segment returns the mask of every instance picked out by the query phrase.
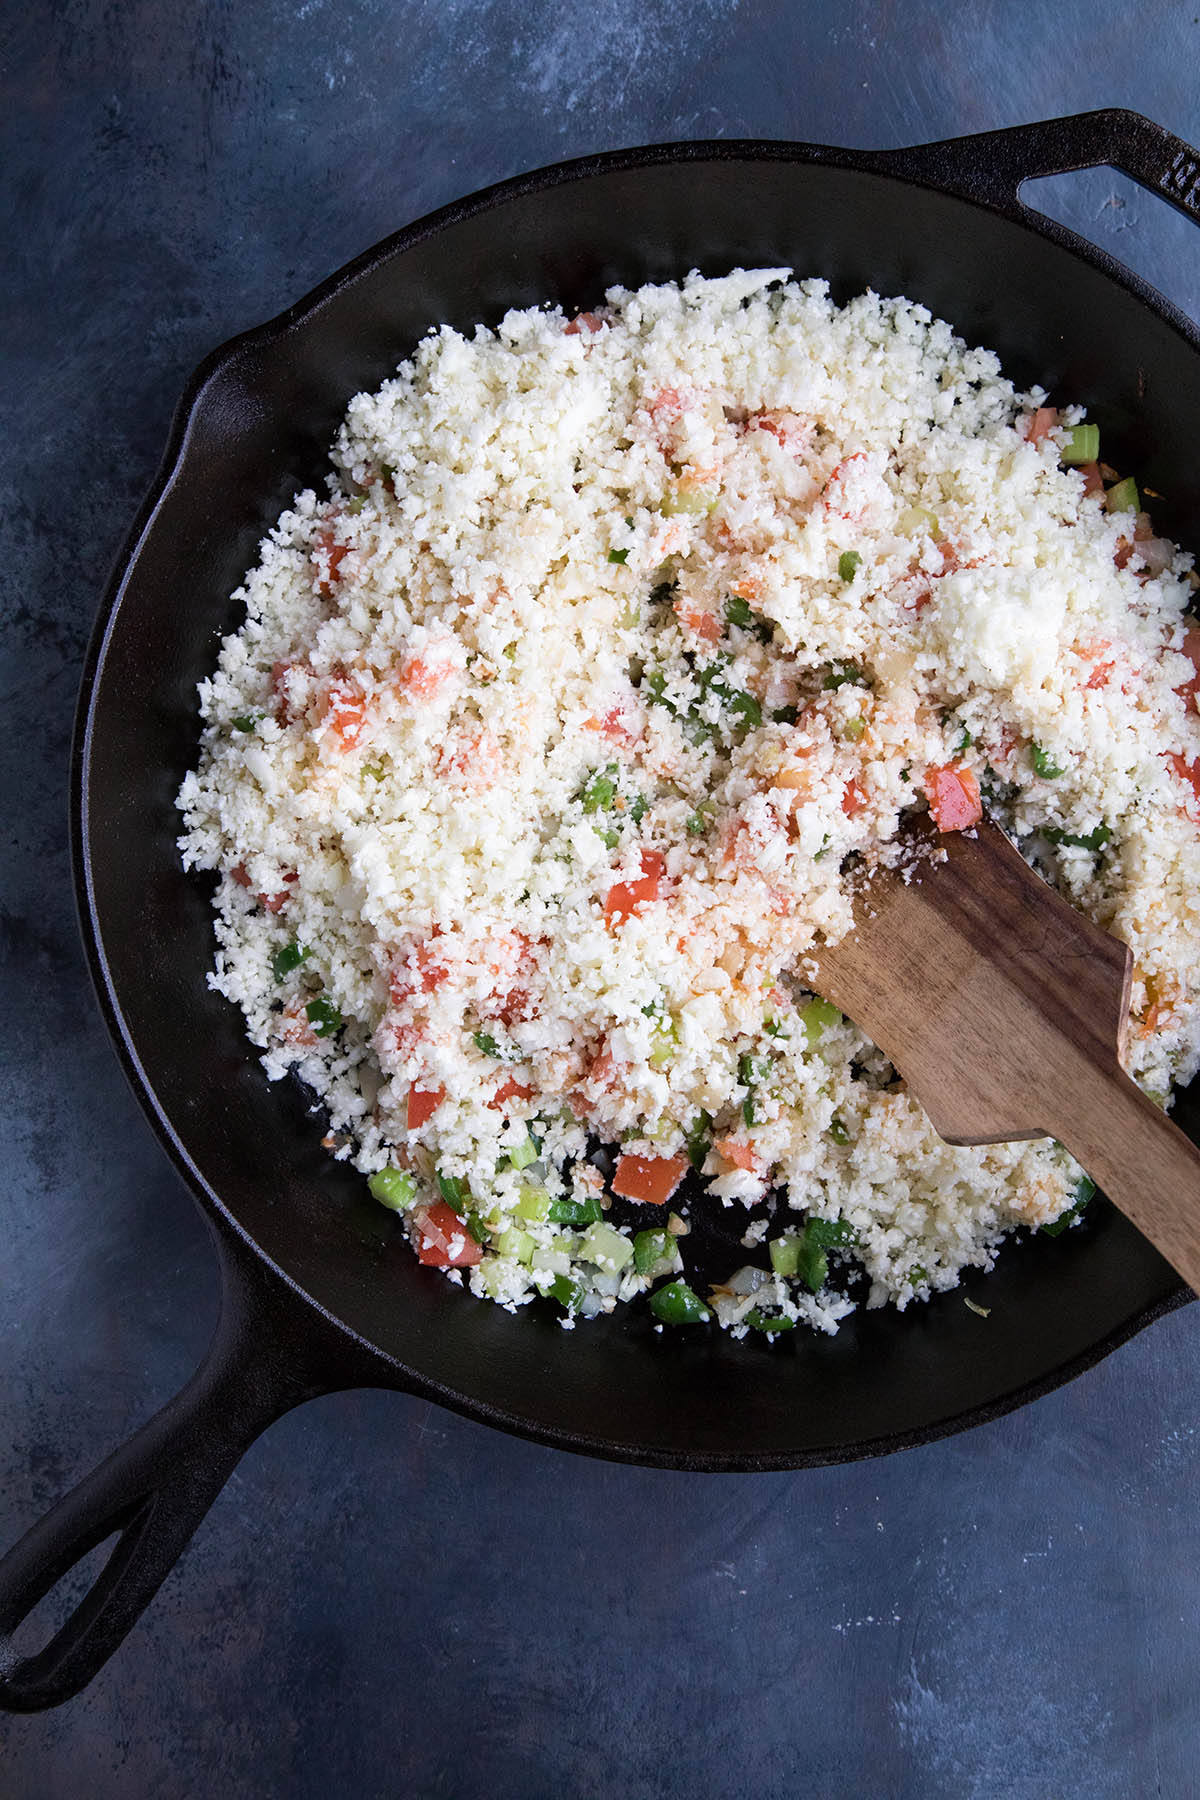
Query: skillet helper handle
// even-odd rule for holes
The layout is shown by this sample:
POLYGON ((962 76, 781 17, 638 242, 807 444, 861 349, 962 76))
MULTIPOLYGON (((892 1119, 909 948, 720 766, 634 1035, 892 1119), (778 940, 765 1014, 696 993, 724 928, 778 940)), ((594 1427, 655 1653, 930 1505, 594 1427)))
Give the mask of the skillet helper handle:
POLYGON ((1101 1189, 1195 1290, 1200 1290, 1200 1151, 1115 1062, 1109 1069, 1081 1071, 1079 1080, 1057 1098, 1055 1132, 1101 1189))
POLYGON ((1128 109, 1110 108, 884 153, 879 161, 896 173, 932 183, 1018 218, 1041 217, 1019 199, 1019 188, 1027 180, 1103 165, 1111 165, 1200 224, 1200 151, 1144 116, 1128 109))
POLYGON ((0 1709, 29 1713, 59 1704, 80 1692, 119 1646, 171 1570, 243 1453, 264 1429, 303 1400, 356 1383, 310 1310, 279 1277, 222 1244, 223 1278, 221 1316, 205 1360, 188 1384, 131 1439, 67 1494, 0 1561, 0 1709), (115 1547, 91 1587, 50 1641, 32 1655, 17 1655, 11 1640, 21 1623, 63 1576, 113 1532, 120 1532, 115 1547), (294 1340, 297 1307, 309 1313, 300 1352, 288 1343, 287 1321, 294 1340))

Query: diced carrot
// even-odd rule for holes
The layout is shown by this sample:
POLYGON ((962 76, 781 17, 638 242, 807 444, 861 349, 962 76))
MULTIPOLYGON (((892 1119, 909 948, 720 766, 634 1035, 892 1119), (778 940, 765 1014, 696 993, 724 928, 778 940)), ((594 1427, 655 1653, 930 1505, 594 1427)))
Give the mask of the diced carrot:
POLYGON ((714 643, 720 641, 723 631, 722 623, 716 614, 696 605, 685 596, 681 596, 675 601, 673 610, 685 630, 692 631, 705 642, 714 643))
POLYGON ((715 1147, 719 1155, 731 1165, 749 1172, 754 1172, 758 1166, 756 1154, 753 1146, 748 1140, 734 1137, 727 1137, 715 1141, 715 1147))
POLYGON ((868 803, 866 795, 856 779, 850 779, 845 785, 842 801, 842 809, 846 816, 852 818, 864 809, 868 803))
POLYGON ((950 764, 927 771, 925 790, 935 822, 940 830, 946 832, 965 829, 977 823, 983 815, 978 782, 972 771, 964 765, 950 764))
POLYGON ((526 1102, 533 1098, 534 1089, 518 1081, 513 1077, 508 1077, 497 1089, 487 1104, 494 1109, 501 1110, 512 1100, 526 1102))
POLYGON ((624 1152, 618 1160, 611 1184, 614 1195, 647 1204, 662 1205, 670 1199, 682 1180, 689 1166, 688 1157, 648 1157, 624 1152))
POLYGON ((1058 409, 1051 407, 1040 407, 1030 417, 1026 433, 1027 441, 1036 443, 1045 437, 1060 424, 1058 409))
POLYGON ((654 902, 658 897, 660 882, 665 869, 665 858, 655 849, 641 848, 640 853, 640 875, 629 881, 613 882, 605 902, 605 917, 610 926, 621 923, 643 905, 654 902))
POLYGON ((417 1130, 427 1123, 446 1097, 444 1088, 440 1086, 428 1088, 414 1086, 409 1088, 406 1110, 406 1129, 410 1131, 417 1130))
POLYGON ((471 1235, 466 1224, 445 1201, 438 1201, 416 1213, 417 1235, 416 1253, 419 1261, 428 1267, 466 1267, 478 1264, 482 1256, 482 1248, 471 1235))
POLYGON ((758 577, 746 577, 730 583, 730 591, 735 595, 748 601, 755 601, 761 597, 763 584, 758 577))

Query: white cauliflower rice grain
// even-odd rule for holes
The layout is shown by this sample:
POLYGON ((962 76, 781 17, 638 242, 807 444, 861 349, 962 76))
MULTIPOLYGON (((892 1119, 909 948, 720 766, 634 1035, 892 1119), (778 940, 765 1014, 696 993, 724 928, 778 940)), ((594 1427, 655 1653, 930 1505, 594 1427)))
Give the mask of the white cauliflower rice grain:
POLYGON ((418 1255, 509 1308, 550 1292, 572 1321, 654 1288, 660 1320, 708 1315, 732 1330, 834 1329, 854 1304, 841 1277, 861 1267, 868 1305, 953 1287, 964 1266, 988 1266, 1004 1233, 1072 1216, 1082 1173, 1057 1143, 947 1146, 880 1053, 790 974, 808 948, 849 928, 845 858, 884 855, 905 814, 926 805, 949 827, 987 807, 1076 907, 1130 944, 1135 960, 1129 1070, 1162 1103, 1200 1062, 1197 650, 1186 556, 1070 458, 1083 413, 1015 393, 990 352, 970 349, 921 306, 867 294, 838 309, 824 284, 768 270, 611 293, 601 314, 511 311, 494 331, 433 330, 377 393, 355 396, 335 444, 327 497, 299 493, 238 594, 246 615, 201 687, 202 755, 180 790, 185 864, 217 873, 215 988, 241 1008, 270 1078, 294 1070, 327 1104, 330 1146, 400 1212, 418 1255), (664 1206, 618 1204, 588 1149, 617 1146, 616 1189, 667 1200, 691 1153, 709 1193, 693 1206, 745 1208, 748 1262, 702 1302, 687 1286, 687 1222, 664 1206))

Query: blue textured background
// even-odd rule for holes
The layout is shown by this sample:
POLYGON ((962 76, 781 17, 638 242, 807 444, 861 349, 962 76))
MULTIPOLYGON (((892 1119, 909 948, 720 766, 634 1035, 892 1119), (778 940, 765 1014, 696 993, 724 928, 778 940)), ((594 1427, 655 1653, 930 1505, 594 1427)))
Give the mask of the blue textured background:
MULTIPOLYGON (((355 1393, 315 1403, 274 1427, 248 1455, 150 1612, 88 1694, 52 1715, 0 1721, 0 1794, 19 1800, 243 1796, 751 1796, 753 1800, 1055 1800, 1196 1795, 1200 1768, 1200 1440, 1195 1429, 1200 1313, 1177 1313, 1068 1389, 974 1434, 878 1463, 789 1476, 685 1477, 593 1464, 518 1442, 393 1394, 355 1393)), ((215 1273, 203 1226, 126 1090, 92 1002, 73 919, 65 825, 69 728, 83 647, 104 577, 155 466, 175 399, 195 361, 226 336, 275 312, 358 250, 439 203, 547 160, 651 140, 750 134, 884 147, 1110 104, 1130 105, 1200 142, 1200 5, 1110 3, 794 4, 787 0, 418 0, 186 5, 43 0, 0 21, 3 378, 0 483, 3 655, 0 1113, 6 1128, 0 1237, 0 1544, 171 1395, 197 1361, 215 1316, 215 1273)), ((1044 184, 1038 203, 1106 244, 1200 319, 1200 233, 1122 179, 1103 171, 1044 184)))

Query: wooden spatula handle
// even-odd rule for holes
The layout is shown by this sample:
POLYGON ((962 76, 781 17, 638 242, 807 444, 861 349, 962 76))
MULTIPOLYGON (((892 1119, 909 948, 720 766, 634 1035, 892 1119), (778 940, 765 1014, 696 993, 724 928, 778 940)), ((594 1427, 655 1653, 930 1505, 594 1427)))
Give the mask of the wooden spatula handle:
POLYGON ((1195 1290, 1200 1290, 1200 1152, 1117 1064, 1107 1068, 1091 1068, 1088 1077, 1075 1085, 1053 1131, 1103 1190, 1195 1290))

